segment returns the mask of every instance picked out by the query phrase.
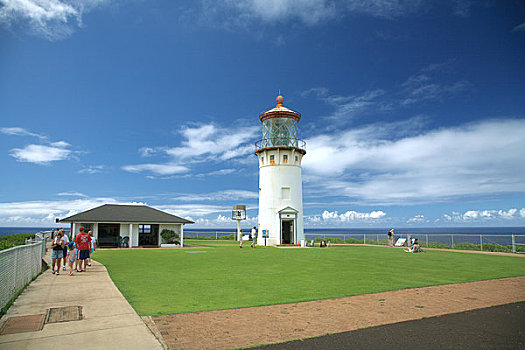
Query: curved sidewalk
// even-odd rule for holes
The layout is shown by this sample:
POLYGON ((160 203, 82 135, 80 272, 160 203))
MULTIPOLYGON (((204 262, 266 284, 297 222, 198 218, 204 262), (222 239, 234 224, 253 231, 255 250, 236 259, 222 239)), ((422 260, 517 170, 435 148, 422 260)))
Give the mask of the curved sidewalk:
MULTIPOLYGON (((10 325, 17 319, 22 326, 26 318, 17 318, 18 316, 39 315, 46 315, 49 309, 76 306, 82 306, 82 319, 78 320, 44 324, 41 330, 26 332, 0 335, 0 349, 56 349, 63 346, 78 349, 164 349, 158 341, 113 283, 110 278, 105 267, 94 261, 87 272, 77 273, 73 276, 69 276, 67 272, 61 271, 59 276, 53 275, 50 269, 46 271, 28 286, 0 320, 0 329, 7 331, 6 322, 11 318, 10 325)), ((68 316, 68 311, 64 313, 57 312, 58 319, 68 316)))

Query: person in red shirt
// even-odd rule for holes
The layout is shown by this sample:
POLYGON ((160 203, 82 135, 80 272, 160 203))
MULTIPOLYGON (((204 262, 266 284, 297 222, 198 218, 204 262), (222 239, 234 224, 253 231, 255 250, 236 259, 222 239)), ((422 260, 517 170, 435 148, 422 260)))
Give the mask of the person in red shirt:
POLYGON ((85 272, 87 263, 86 264, 86 259, 88 259, 90 254, 90 246, 91 238, 88 233, 84 232, 84 226, 79 228, 80 233, 76 236, 75 241, 75 245, 78 251, 78 258, 79 262, 80 272, 85 272))

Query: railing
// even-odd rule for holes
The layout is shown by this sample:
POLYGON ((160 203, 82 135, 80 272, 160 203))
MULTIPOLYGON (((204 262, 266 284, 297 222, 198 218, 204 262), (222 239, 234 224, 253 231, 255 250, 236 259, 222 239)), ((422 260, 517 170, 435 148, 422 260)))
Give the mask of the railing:
MULTIPOLYGON (((421 247, 466 250, 471 250, 499 252, 525 253, 525 235, 516 235, 512 234, 508 235, 470 234, 396 234, 394 239, 405 238, 408 242, 412 239, 417 239, 421 247)), ((341 243, 352 244, 361 244, 388 245, 388 237, 384 234, 334 234, 312 233, 306 233, 304 238, 313 239, 317 241, 322 240, 335 244, 341 243)))
POLYGON ((231 239, 228 237, 224 238, 224 236, 228 236, 232 235, 233 239, 236 239, 237 233, 232 232, 220 231, 211 232, 209 231, 186 231, 185 229, 184 234, 184 238, 195 239, 216 239, 214 240, 223 239, 231 239))
POLYGON ((267 139, 258 140, 255 144, 256 150, 272 147, 290 147, 299 149, 304 150, 306 149, 306 142, 302 140, 293 138, 271 138, 267 139))
POLYGON ((0 308, 4 308, 16 295, 42 271, 42 260, 46 252, 46 244, 49 233, 42 232, 35 235, 35 239, 26 241, 26 245, 17 246, 0 251, 0 308))

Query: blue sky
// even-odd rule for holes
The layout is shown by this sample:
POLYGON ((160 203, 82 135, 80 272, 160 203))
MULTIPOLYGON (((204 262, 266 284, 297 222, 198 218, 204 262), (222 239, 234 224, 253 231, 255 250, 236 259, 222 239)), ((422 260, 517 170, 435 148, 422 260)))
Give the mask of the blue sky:
POLYGON ((284 105, 301 113, 300 135, 307 143, 307 153, 303 161, 304 227, 525 226, 525 5, 522 1, 414 0, 243 0, 150 1, 134 0, 0 0, 0 226, 53 226, 53 220, 106 203, 144 203, 195 221, 194 227, 233 227, 230 217, 232 204, 247 204, 250 225, 257 222, 258 168, 253 145, 262 135, 258 114, 274 107, 279 88, 285 98, 284 105))

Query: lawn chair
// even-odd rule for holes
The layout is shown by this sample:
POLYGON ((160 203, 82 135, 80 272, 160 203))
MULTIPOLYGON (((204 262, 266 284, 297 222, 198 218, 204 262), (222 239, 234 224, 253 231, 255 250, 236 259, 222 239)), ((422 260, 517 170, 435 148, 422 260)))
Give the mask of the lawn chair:
POLYGON ((117 236, 115 237, 116 241, 116 245, 117 247, 121 247, 122 239, 122 237, 121 236, 117 236))
POLYGON ((121 243, 120 247, 124 247, 129 248, 129 238, 130 237, 126 236, 121 239, 121 243))

